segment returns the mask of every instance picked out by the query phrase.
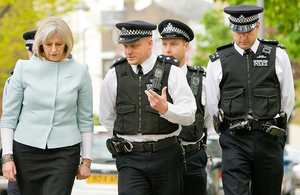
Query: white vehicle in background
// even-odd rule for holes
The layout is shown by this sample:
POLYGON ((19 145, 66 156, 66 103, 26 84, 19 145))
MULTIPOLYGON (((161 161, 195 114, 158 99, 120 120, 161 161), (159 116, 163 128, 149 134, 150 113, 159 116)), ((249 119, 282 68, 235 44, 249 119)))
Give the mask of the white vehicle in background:
POLYGON ((300 186, 300 145, 294 145, 286 144, 285 147, 287 153, 291 158, 294 165, 293 168, 295 174, 296 180, 297 187, 298 186, 300 186))
POLYGON ((107 150, 106 145, 106 140, 111 137, 103 126, 95 126, 93 141, 92 156, 93 160, 91 166, 91 175, 88 179, 84 180, 77 180, 75 179, 73 188, 72 195, 117 195, 118 193, 117 182, 118 184, 118 174, 115 163, 115 159, 113 159, 111 153, 107 150))

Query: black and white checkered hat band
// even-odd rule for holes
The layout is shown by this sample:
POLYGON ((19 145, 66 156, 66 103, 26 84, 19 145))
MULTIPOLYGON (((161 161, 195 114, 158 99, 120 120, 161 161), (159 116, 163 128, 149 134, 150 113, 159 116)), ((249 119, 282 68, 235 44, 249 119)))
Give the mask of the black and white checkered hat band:
POLYGON ((181 29, 178 28, 173 26, 171 23, 167 23, 169 24, 162 30, 161 34, 167 33, 165 34, 171 33, 175 33, 183 35, 189 42, 190 40, 190 38, 186 32, 181 29))
POLYGON ((126 28, 122 27, 122 28, 119 35, 121 37, 129 37, 142 36, 140 37, 152 36, 152 30, 140 30, 142 29, 127 30, 126 28))
POLYGON ((253 23, 257 21, 258 21, 259 17, 258 19, 258 14, 254 15, 248 17, 244 17, 243 15, 240 15, 238 18, 231 15, 230 15, 229 19, 231 23, 238 24, 248 24, 253 23))
POLYGON ((26 39, 26 44, 30 44, 33 45, 34 43, 34 39, 28 39, 27 41, 26 39))
POLYGON ((235 32, 240 33, 244 33, 249 32, 256 28, 257 24, 257 22, 254 22, 256 23, 246 25, 242 25, 234 24, 230 23, 230 29, 235 32))
POLYGON ((26 43, 25 46, 27 50, 32 52, 32 47, 34 43, 34 39, 28 39, 27 41, 26 39, 26 43))

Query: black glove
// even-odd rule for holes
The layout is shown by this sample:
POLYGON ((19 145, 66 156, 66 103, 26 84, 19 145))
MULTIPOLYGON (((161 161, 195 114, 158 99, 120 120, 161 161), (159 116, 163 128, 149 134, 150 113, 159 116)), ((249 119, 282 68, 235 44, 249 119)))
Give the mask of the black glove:
POLYGON ((214 128, 216 132, 217 133, 219 134, 223 129, 224 131, 224 113, 222 109, 219 109, 218 113, 216 114, 218 115, 214 115, 213 118, 213 122, 214 128))
POLYGON ((287 122, 288 124, 287 119, 287 114, 285 112, 281 112, 280 115, 280 117, 276 119, 277 125, 278 127, 283 129, 286 130, 287 130, 287 122))

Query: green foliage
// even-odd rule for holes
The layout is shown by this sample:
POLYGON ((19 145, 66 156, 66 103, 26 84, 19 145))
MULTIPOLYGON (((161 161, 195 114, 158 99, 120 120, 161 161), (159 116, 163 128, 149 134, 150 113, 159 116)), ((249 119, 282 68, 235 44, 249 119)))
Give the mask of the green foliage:
MULTIPOLYGON (((300 60, 298 52, 300 49, 300 22, 299 24, 300 18, 300 1, 296 0, 283 1, 281 0, 264 0, 264 19, 265 35, 265 39, 277 40, 283 45, 287 46, 288 50, 287 51, 290 57, 292 62, 296 60, 296 61, 300 60)), ((247 1, 239 0, 220 0, 223 2, 227 2, 230 4, 228 5, 249 4, 256 5, 258 0, 251 0, 247 1)))
POLYGON ((94 117, 94 125, 101 125, 101 123, 99 121, 99 116, 98 116, 94 114, 93 119, 94 117))
MULTIPOLYGON (((299 66, 300 62, 300 57, 299 53, 300 49, 300 1, 296 0, 283 1, 279 0, 264 0, 264 23, 265 31, 264 38, 271 40, 278 40, 280 44, 286 46, 286 50, 289 56, 293 68, 294 74, 295 92, 297 97, 299 97, 300 91, 300 70, 299 66)), ((194 57, 195 64, 207 65, 209 55, 215 52, 217 47, 234 41, 230 32, 229 25, 224 23, 224 19, 223 10, 214 10, 204 14, 203 19, 199 22, 205 25, 206 33, 205 35, 196 35, 198 41, 197 56, 194 57)), ((223 2, 227 2, 231 7, 232 5, 247 4, 256 5, 258 0, 250 0, 246 1, 242 0, 220 0, 223 2)), ((295 108, 300 106, 300 101, 296 97, 295 104, 295 108)))
POLYGON ((205 35, 198 34, 196 35, 198 43, 197 44, 198 46, 197 51, 198 55, 194 57, 194 64, 201 64, 201 66, 207 66, 208 60, 209 60, 208 56, 216 52, 216 48, 223 45, 227 44, 234 41, 233 40, 232 35, 230 31, 229 26, 224 23, 223 15, 222 14, 223 10, 212 10, 214 11, 204 14, 203 18, 200 22, 205 25, 206 33, 205 35))
POLYGON ((25 46, 25 42, 22 37, 23 33, 30 30, 37 29, 39 23, 47 17, 47 14, 54 10, 62 10, 65 12, 72 10, 74 5, 79 3, 77 0, 1 0, 0 3, 0 59, 0 90, 2 92, 5 81, 10 75, 9 73, 12 71, 18 59, 28 59, 28 55, 25 46))

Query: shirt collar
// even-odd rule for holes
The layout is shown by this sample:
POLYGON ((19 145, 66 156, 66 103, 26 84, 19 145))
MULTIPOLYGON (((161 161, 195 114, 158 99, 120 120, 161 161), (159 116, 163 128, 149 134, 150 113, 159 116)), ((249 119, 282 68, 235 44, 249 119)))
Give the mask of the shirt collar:
MULTIPOLYGON (((259 45, 259 42, 257 38, 255 41, 255 42, 250 49, 255 53, 256 53, 259 45)), ((245 50, 240 48, 235 42, 234 45, 234 46, 238 53, 241 53, 239 54, 243 55, 245 50)))
POLYGON ((186 75, 188 70, 187 68, 187 64, 185 63, 181 68, 182 72, 183 71, 186 75))
MULTIPOLYGON (((142 68, 144 74, 146 74, 151 71, 156 61, 156 56, 152 53, 150 57, 145 61, 141 64, 142 68)), ((131 65, 131 66, 133 70, 133 71, 137 73, 137 65, 131 65)))

